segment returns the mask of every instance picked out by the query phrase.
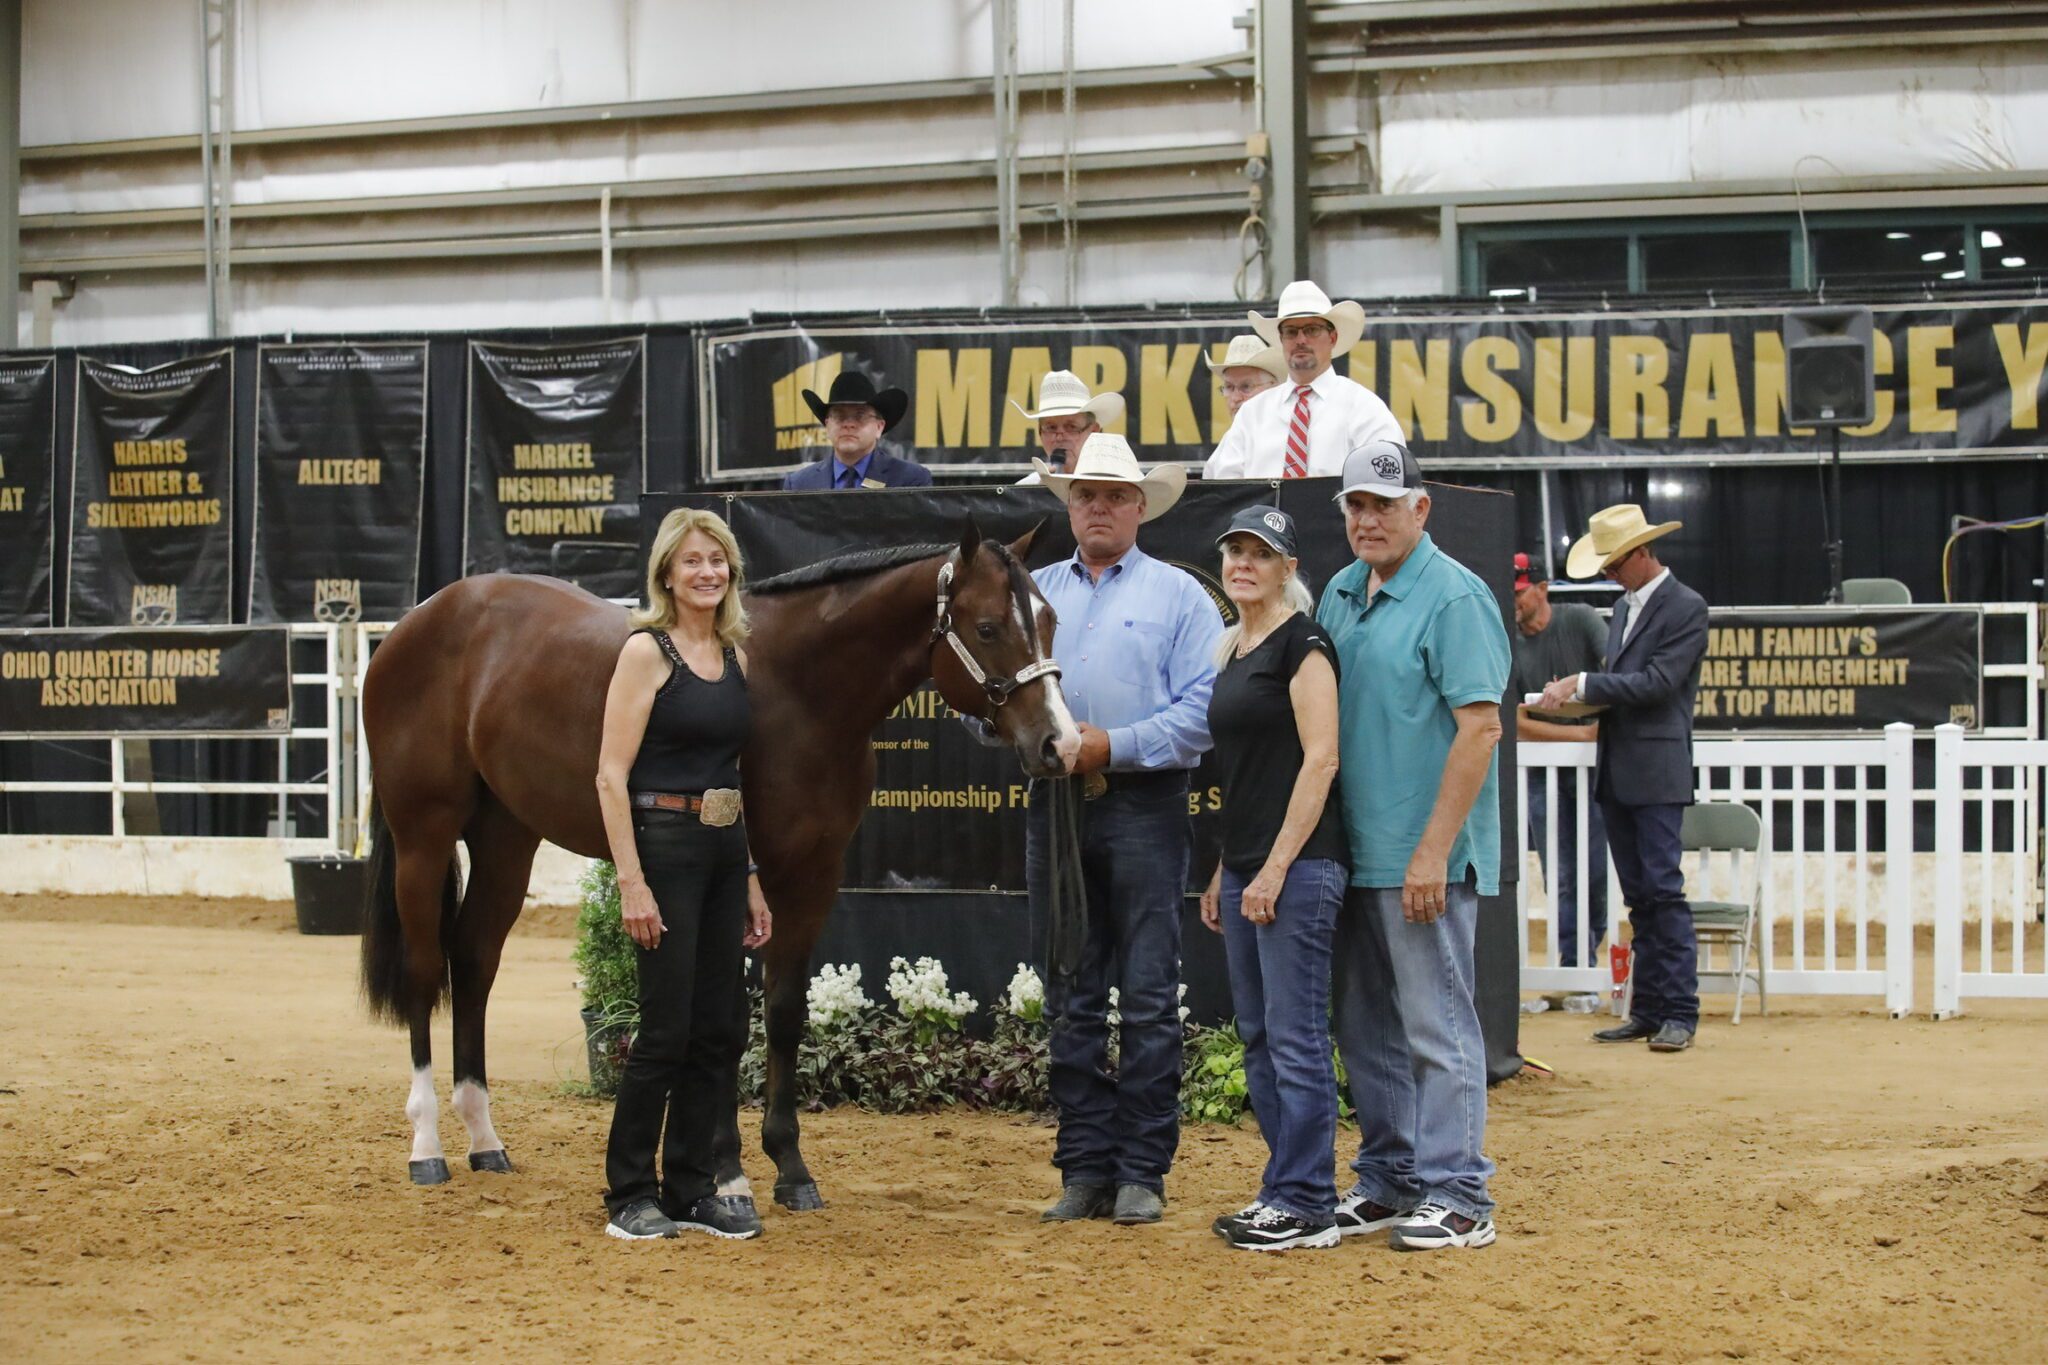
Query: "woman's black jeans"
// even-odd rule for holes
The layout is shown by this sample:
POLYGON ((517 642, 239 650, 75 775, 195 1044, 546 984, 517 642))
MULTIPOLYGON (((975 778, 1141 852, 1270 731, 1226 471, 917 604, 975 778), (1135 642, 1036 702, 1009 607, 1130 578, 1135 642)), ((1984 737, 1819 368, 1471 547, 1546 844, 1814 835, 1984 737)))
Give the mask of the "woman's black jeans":
POLYGON ((742 998, 743 946, 747 907, 747 841, 743 821, 719 829, 703 825, 694 814, 660 811, 634 812, 637 852, 665 929, 655 949, 636 949, 640 1024, 620 1079, 606 1158, 607 1208, 614 1213, 643 1198, 657 1198, 673 1217, 715 1190, 714 1138, 721 1117, 736 1106, 737 1061, 744 1044, 742 998), (658 1184, 655 1162, 656 1145, 661 1146, 661 1177, 658 1184))

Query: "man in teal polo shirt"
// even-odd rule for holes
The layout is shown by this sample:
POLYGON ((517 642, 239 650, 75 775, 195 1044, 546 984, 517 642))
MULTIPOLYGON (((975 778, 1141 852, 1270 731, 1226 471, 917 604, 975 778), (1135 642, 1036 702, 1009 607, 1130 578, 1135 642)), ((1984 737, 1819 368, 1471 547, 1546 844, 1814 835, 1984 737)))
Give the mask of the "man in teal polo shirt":
POLYGON ((1351 1236, 1389 1228, 1390 1245, 1405 1250, 1487 1246, 1496 1239, 1488 1181, 1494 1167, 1482 1153, 1486 1110, 1485 1052, 1474 1001, 1474 946, 1479 896, 1497 894, 1500 845, 1495 751, 1512 656, 1499 604, 1477 576, 1439 551, 1425 530, 1431 502, 1412 454, 1398 443, 1377 440, 1347 455, 1339 493, 1348 540, 1358 560, 1331 579, 1317 613, 1339 656, 1340 780, 1352 864, 1333 954, 1334 1023, 1362 1133, 1355 1186, 1338 1208, 1339 1231, 1351 1236))

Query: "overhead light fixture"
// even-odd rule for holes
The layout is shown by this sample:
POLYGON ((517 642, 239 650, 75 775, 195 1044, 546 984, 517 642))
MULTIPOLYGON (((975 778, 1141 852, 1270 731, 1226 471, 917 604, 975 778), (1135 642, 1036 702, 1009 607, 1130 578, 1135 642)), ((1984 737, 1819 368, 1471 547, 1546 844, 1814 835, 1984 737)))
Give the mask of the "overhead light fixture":
POLYGON ((1944 272, 1940 275, 1941 279, 1946 281, 1963 279, 1965 276, 1965 270, 1956 270, 1944 272))
POLYGON ((1892 231, 1885 234, 1888 240, 1906 240, 1910 238, 1910 233, 1903 231, 1892 231))
POLYGON ((2002 238, 1997 232, 1990 230, 1983 230, 1980 234, 1980 246, 1988 248, 1999 248, 2003 246, 2002 238))
POLYGON ((1520 287, 1505 287, 1503 288, 1493 288, 1488 291, 1491 297, 1500 298, 1512 298, 1524 296, 1527 291, 1520 287))
POLYGON ((2020 268, 2026 265, 2026 259, 2022 256, 2015 255, 2001 258, 2000 264, 2007 268, 2020 268))
POLYGON ((1920 256, 1923 262, 1936 262, 1944 259, 1948 253, 1938 250, 1924 253, 1920 256))

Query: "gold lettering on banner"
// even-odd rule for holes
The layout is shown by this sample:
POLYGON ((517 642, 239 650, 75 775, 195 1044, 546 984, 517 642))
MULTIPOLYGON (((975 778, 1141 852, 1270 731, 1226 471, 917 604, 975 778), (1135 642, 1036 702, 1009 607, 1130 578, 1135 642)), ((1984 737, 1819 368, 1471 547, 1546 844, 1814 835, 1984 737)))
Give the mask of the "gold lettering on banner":
POLYGON ((1035 410, 1035 399, 1041 378, 1053 369, 1050 349, 1046 347, 1015 347, 1010 353, 999 443, 1004 448, 1025 446, 1030 438, 1032 426, 1017 409, 1035 410))
POLYGON ((1659 336, 1615 335, 1609 339, 1609 420, 1611 436, 1618 441, 1641 439, 1660 440, 1669 437, 1669 397, 1664 387, 1669 371, 1669 348, 1659 336))
POLYGON ((1465 385, 1478 401, 1461 405, 1461 423, 1466 434, 1475 441, 1494 443, 1508 441, 1516 436, 1522 420, 1522 396, 1500 372, 1519 369, 1521 361, 1520 351, 1508 337, 1481 336, 1465 347, 1460 361, 1465 385))
POLYGON ((1682 388, 1679 430, 1679 439, 1702 439, 1711 434, 1717 437, 1742 437, 1746 430, 1732 336, 1724 332, 1695 333, 1688 338, 1686 369, 1682 388))
POLYGON ((2048 325, 2029 323, 2023 340, 2018 324, 1993 324, 1992 333, 2003 364, 2010 392, 2011 427, 2031 431, 2040 426, 2039 407, 2044 372, 2048 372, 2048 325))
POLYGON ((1590 433, 1595 423, 1596 339, 1590 336, 1540 337, 1535 342, 1534 388, 1535 392, 1535 420, 1538 433, 1549 442, 1568 443, 1582 440, 1590 433))
POLYGON ((299 460, 297 483, 302 486, 368 486, 381 484, 382 460, 372 458, 312 458, 299 460))
POLYGON ((1222 390, 1221 363, 1227 354, 1228 342, 1217 342, 1208 347, 1208 363, 1204 368, 1208 375, 1209 444, 1214 444, 1221 441, 1233 425, 1234 419, 1222 390))
POLYGON ((1886 715, 1885 694, 1867 695, 1870 689, 1893 689, 1893 697, 1912 683, 1915 660, 1886 652, 1876 624, 1851 625, 1710 627, 1694 715, 1719 719, 1795 719, 1886 715))
POLYGON ((989 444, 993 375, 993 349, 977 346, 954 352, 941 348, 924 348, 917 351, 915 378, 916 405, 912 441, 917 448, 984 448, 989 444))
POLYGON ((118 440, 113 443, 112 455, 114 463, 118 466, 157 464, 181 464, 188 461, 187 441, 179 439, 138 441, 118 440))
POLYGON ((1424 440, 1441 441, 1447 438, 1450 367, 1450 344, 1448 338, 1428 338, 1419 353, 1413 340, 1396 338, 1391 343, 1389 408, 1412 441, 1418 428, 1424 440))
POLYGON ((161 529, 211 526, 224 519, 221 500, 205 497, 205 481, 199 473, 147 466, 183 465, 191 456, 184 438, 140 441, 119 440, 112 443, 111 457, 116 467, 107 473, 106 501, 89 501, 86 506, 86 525, 91 529, 161 529))
POLYGON ((1346 376, 1367 388, 1377 391, 1377 342, 1373 340, 1362 340, 1350 347, 1346 357, 1346 376))
POLYGON ((586 443, 515 443, 513 447, 514 468, 518 470, 580 469, 595 469, 593 447, 586 443))
POLYGON ((1954 347, 1954 327, 1949 325, 1907 327, 1908 427, 1912 433, 1953 433, 1957 428, 1956 412, 1941 407, 1941 395, 1954 386, 1954 368, 1943 361, 1943 354, 1954 347))
MULTIPOLYGON (((1123 393, 1129 382, 1127 355, 1119 346, 1078 345, 1072 348, 1067 368, 1079 377, 1087 386, 1091 394, 1110 392, 1123 393)), ((1128 413, 1131 405, 1127 403, 1126 415, 1104 429, 1121 436, 1127 433, 1128 413)))
MULTIPOLYGON (((1872 421, 1867 424, 1842 428, 1845 435, 1863 437, 1879 435, 1888 429, 1894 419, 1896 408, 1896 397, 1889 386, 1879 385, 1873 391, 1872 421)), ((1874 376, 1881 379, 1892 374, 1895 366, 1894 349, 1890 336, 1882 331, 1874 331, 1873 336, 1872 362, 1874 376)))
POLYGON ((1164 444, 1199 445, 1203 437, 1188 391, 1203 349, 1200 344, 1145 344, 1140 349, 1140 415, 1138 445, 1142 447, 1164 444))
POLYGON ((943 788, 928 786, 900 789, 875 788, 870 797, 870 808, 902 810, 913 813, 924 810, 963 810, 991 815, 1005 808, 1008 800, 1007 789, 978 785, 955 788, 943 788))

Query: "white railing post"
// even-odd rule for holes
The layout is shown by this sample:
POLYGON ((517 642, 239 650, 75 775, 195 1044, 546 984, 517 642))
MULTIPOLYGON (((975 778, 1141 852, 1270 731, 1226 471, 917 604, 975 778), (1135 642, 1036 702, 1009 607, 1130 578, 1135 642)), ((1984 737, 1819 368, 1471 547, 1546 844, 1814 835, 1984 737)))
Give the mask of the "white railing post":
POLYGON ((1935 839, 1934 962, 1931 1017, 1938 1020, 1956 1016, 1960 1011, 1962 927, 1963 757, 1964 733, 1961 727, 1950 723, 1935 729, 1935 839))
POLYGON ((1914 982, 1913 874, 1914 860, 1914 813, 1913 727, 1898 721, 1885 727, 1885 840, 1886 854, 1885 929, 1886 936, 1884 961, 1886 1006, 1891 1019, 1903 1018, 1912 1011, 1914 982))

